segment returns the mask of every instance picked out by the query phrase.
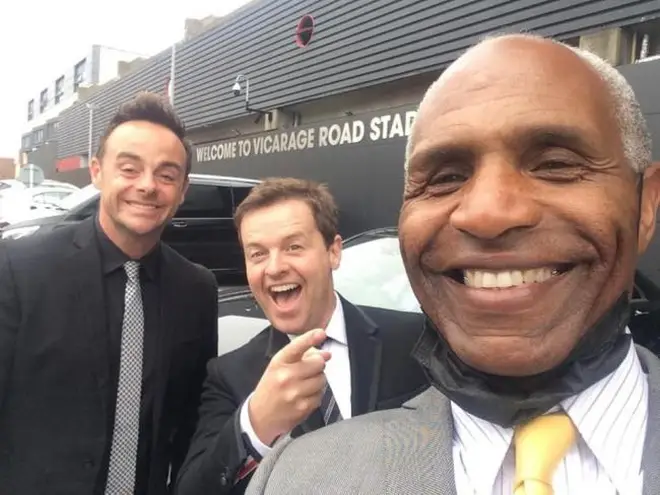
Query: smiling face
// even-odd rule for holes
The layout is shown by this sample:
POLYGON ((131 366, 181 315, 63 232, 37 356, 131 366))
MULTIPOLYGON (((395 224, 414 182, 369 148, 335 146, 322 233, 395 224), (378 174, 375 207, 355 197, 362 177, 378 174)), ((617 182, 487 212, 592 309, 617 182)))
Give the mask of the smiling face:
POLYGON ((251 291, 272 325, 286 334, 300 334, 312 329, 326 327, 334 310, 336 300, 333 287, 332 273, 339 265, 341 254, 341 239, 338 235, 328 247, 317 225, 310 207, 304 200, 290 199, 247 212, 241 220, 240 233, 245 255, 247 277, 251 291))
MULTIPOLYGON (((597 74, 570 50, 545 41, 513 39, 490 41, 472 51, 444 74, 442 81, 420 106, 410 150, 409 171, 399 226, 401 248, 409 278, 421 305, 463 362, 483 371, 499 375, 520 376, 544 372, 563 361, 587 329, 631 286, 638 250, 637 228, 638 212, 637 178, 624 156, 622 141, 607 88, 597 74)), ((642 215, 642 224, 654 226, 657 197, 649 189, 642 215)), ((648 244, 653 228, 640 233, 640 246, 648 244)))
POLYGON ((131 121, 119 125, 110 135, 105 143, 103 156, 92 161, 91 168, 92 180, 101 193, 99 216, 100 224, 110 239, 129 255, 133 252, 147 250, 157 242, 166 223, 171 219, 182 202, 187 187, 186 166, 186 153, 183 143, 172 131, 163 126, 145 121, 131 121))

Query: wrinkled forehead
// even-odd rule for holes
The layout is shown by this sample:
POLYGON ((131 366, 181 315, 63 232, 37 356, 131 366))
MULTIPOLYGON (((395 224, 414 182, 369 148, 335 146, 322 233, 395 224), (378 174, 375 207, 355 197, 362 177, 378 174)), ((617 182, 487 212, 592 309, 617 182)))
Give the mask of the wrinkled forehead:
POLYGON ((547 41, 511 39, 487 42, 471 51, 455 62, 429 91, 419 108, 411 144, 412 151, 422 142, 424 146, 439 142, 459 139, 486 139, 497 133, 502 137, 524 131, 528 128, 559 127, 573 130, 587 140, 620 140, 612 99, 604 82, 590 66, 568 48, 547 41))

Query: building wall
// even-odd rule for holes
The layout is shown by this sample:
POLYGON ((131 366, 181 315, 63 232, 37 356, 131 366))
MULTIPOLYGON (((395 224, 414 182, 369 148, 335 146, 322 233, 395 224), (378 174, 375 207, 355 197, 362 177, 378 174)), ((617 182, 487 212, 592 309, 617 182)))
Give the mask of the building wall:
POLYGON ((660 161, 660 59, 646 62, 627 65, 619 68, 620 72, 626 77, 635 91, 636 95, 645 114, 651 132, 654 137, 653 148, 654 159, 660 161))
MULTIPOLYGON (((263 109, 284 109, 281 126, 288 126, 289 115, 296 110, 303 122, 361 105, 360 101, 350 102, 351 94, 364 96, 375 87, 424 74, 437 74, 478 38, 493 32, 529 30, 565 39, 610 26, 623 26, 660 16, 659 0, 515 0, 495 4, 490 0, 254 0, 224 19, 220 24, 179 46, 176 55, 175 106, 196 139, 212 139, 232 133, 254 132, 253 117, 246 116, 243 98, 234 96, 231 89, 237 74, 249 75, 251 106, 263 109), (296 25, 304 14, 314 15, 316 26, 312 42, 304 49, 294 43, 296 25)), ((101 106, 94 119, 94 143, 120 103, 131 98, 140 90, 164 92, 170 69, 170 50, 165 50, 132 74, 109 84, 90 98, 101 106)), ((62 114, 59 157, 87 154, 89 113, 83 104, 77 104, 62 114)), ((388 95, 381 95, 372 102, 380 106, 388 95)), ((263 131, 263 120, 258 126, 263 131)))
POLYGON ((245 74, 251 79, 251 103, 260 108, 275 108, 288 106, 426 72, 442 70, 467 47, 483 35, 501 30, 515 31, 530 30, 560 38, 572 37, 595 28, 637 22, 644 16, 660 14, 658 0, 640 1, 517 0, 506 2, 451 0, 263 0, 252 2, 235 14, 231 22, 213 29, 193 40, 180 50, 180 58, 177 62, 177 79, 176 106, 189 126, 193 128, 243 115, 242 101, 229 91, 237 74, 245 74), (311 45, 300 49, 294 42, 294 30, 299 19, 306 14, 314 15, 317 25, 311 45))
POLYGON ((170 51, 166 50, 146 61, 136 70, 106 84, 84 102, 79 102, 63 112, 60 116, 58 159, 76 155, 87 155, 89 143, 90 113, 89 105, 93 105, 94 109, 92 113, 92 147, 95 151, 100 136, 121 103, 125 102, 141 91, 151 91, 165 94, 170 71, 170 51))
POLYGON ((28 102, 26 102, 24 132, 29 132, 55 118, 64 110, 72 105, 79 99, 84 99, 86 87, 97 85, 101 85, 118 76, 118 63, 133 60, 139 56, 138 54, 99 45, 94 45, 88 50, 80 54, 79 58, 73 60, 71 64, 63 69, 61 73, 55 74, 50 81, 44 81, 42 87, 38 88, 33 95, 34 107, 34 117, 28 120, 28 102), (85 61, 81 88, 77 87, 75 79, 75 66, 84 60, 85 61), (48 89, 48 104, 44 111, 40 111, 40 94, 43 89, 48 89), (55 102, 57 80, 63 78, 62 94, 59 102, 55 102))

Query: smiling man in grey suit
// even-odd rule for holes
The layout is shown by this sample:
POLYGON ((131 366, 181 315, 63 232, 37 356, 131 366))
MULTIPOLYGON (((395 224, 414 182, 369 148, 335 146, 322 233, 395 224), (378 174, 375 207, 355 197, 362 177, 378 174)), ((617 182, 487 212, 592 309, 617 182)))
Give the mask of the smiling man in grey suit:
POLYGON ((652 239, 660 196, 658 165, 652 165, 650 137, 632 89, 617 71, 591 54, 534 36, 514 35, 488 39, 467 52, 445 72, 424 96, 407 148, 405 195, 399 222, 402 253, 411 284, 427 316, 425 331, 414 352, 434 386, 398 410, 376 413, 349 420, 293 441, 285 437, 261 464, 247 494, 475 494, 512 495, 585 493, 658 495, 660 487, 660 361, 649 352, 634 346, 626 329, 636 259, 652 239))

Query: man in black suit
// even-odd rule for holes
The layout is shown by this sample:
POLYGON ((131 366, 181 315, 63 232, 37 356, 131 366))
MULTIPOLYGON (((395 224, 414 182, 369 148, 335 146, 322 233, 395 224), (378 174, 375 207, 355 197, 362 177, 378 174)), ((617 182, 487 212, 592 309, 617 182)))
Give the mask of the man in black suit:
POLYGON ((340 420, 372 411, 397 407, 427 386, 421 367, 409 356, 424 322, 420 314, 355 307, 334 291, 332 273, 340 264, 342 241, 337 232, 338 217, 335 202, 325 187, 310 181, 284 178, 267 180, 255 187, 237 209, 235 219, 244 251, 249 287, 271 324, 244 346, 210 361, 202 399, 199 424, 178 480, 176 492, 181 495, 240 494, 244 492, 256 466, 278 437, 290 433, 297 436, 340 420))
POLYGON ((217 288, 211 272, 188 261, 159 241, 163 229, 183 200, 187 186, 191 157, 183 126, 167 103, 156 95, 145 93, 120 108, 100 141, 99 149, 90 167, 93 182, 101 191, 98 217, 42 236, 38 234, 0 245, 0 495, 125 495, 130 493, 156 495, 168 493, 168 477, 174 479, 187 450, 195 426, 206 362, 217 353, 217 288))

